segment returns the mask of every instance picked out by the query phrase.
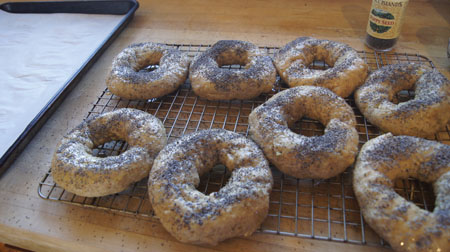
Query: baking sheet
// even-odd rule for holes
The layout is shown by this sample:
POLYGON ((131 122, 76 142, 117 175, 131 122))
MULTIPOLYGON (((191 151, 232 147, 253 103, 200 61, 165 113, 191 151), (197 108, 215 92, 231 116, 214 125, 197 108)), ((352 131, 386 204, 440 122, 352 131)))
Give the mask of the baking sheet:
MULTIPOLYGON (((111 2, 87 2, 19 3, 9 3, 1 5, 0 16, 0 29, 3 33, 0 37, 0 76, 0 89, 2 94, 0 102, 0 175, 20 151, 19 144, 25 145, 33 135, 32 128, 37 132, 37 123, 49 110, 50 106, 59 104, 53 103, 68 86, 76 83, 76 77, 81 77, 80 70, 87 69, 87 65, 104 46, 125 21, 131 17, 129 11, 125 12, 122 5, 117 8, 99 8, 111 2), (77 11, 89 13, 104 13, 102 14, 93 14, 77 13, 77 11), (84 9, 76 10, 80 3, 84 9), (115 15, 106 14, 108 9, 115 15), (57 13, 59 11, 72 13, 57 13)), ((122 1, 128 5, 131 1, 122 1)), ((115 5, 121 1, 114 1, 115 5)))

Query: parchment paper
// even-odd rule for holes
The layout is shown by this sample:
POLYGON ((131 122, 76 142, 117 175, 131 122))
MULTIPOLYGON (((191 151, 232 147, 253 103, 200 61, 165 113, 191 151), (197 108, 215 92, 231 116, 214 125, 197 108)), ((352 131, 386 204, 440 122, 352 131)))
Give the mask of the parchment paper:
POLYGON ((0 154, 0 158, 14 142, 38 113, 65 83, 82 65, 120 21, 124 15, 61 14, 12 14, 0 10, 0 154))

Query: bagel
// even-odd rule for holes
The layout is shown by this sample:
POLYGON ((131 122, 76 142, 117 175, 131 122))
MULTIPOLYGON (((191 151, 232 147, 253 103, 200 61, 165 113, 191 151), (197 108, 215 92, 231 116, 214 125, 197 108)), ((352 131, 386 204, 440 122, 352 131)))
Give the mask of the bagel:
POLYGON ((357 159, 353 175, 353 185, 355 194, 365 220, 373 229, 397 251, 450 251, 450 146, 436 142, 409 136, 394 136, 389 133, 371 140, 364 144, 357 159), (413 177, 424 182, 433 183, 433 188, 436 195, 435 209, 431 212, 422 209, 398 195, 393 188, 395 179, 401 178, 405 179, 409 177, 413 177))
POLYGON ((274 54, 274 64, 281 78, 291 87, 307 85, 324 87, 329 89, 342 97, 348 97, 356 88, 362 84, 367 76, 368 67, 364 60, 359 57, 357 52, 348 45, 328 40, 320 40, 309 37, 300 37, 286 45, 274 54), (308 67, 315 60, 324 61, 330 68, 324 70, 312 69, 308 67))
POLYGON ((430 136, 446 126, 450 119, 450 82, 440 73, 436 69, 432 69, 422 64, 397 64, 386 66, 372 72, 365 83, 355 93, 355 99, 356 105, 369 122, 386 132, 390 132, 395 135, 406 135, 424 137, 430 136), (395 104, 392 101, 397 92, 406 89, 414 89, 415 93, 415 97, 408 101, 395 104))
POLYGON ((123 98, 130 99, 148 99, 161 97, 175 91, 178 87, 184 83, 187 78, 189 65, 189 58, 186 54, 174 49, 171 49, 164 45, 155 43, 148 42, 144 43, 134 44, 126 48, 116 56, 112 64, 112 69, 106 81, 107 86, 110 92, 123 98), (150 72, 144 69, 150 65, 159 65, 158 69, 150 72))
POLYGON ((326 88, 309 86, 301 86, 282 91, 274 96, 251 112, 249 116, 249 130, 250 136, 263 150, 266 156, 278 169, 287 174, 299 178, 314 178, 323 179, 332 177, 342 172, 353 163, 358 150, 358 135, 355 128, 356 120, 351 107, 341 98, 326 88), (291 131, 288 127, 304 116, 317 120, 325 126, 324 135, 309 137, 297 134, 291 131))
POLYGON ((180 241, 197 244, 216 244, 220 241, 233 237, 242 235, 247 236, 253 233, 267 216, 269 205, 269 195, 274 181, 267 161, 262 152, 254 142, 236 133, 220 129, 200 131, 184 136, 168 145, 163 149, 155 160, 148 182, 149 196, 154 211, 167 231, 180 241), (199 177, 212 169, 214 165, 220 163, 225 165, 232 174, 228 182, 219 191, 206 195, 196 190, 200 181, 199 177))
POLYGON ((132 183, 140 180, 148 175, 154 159, 158 153, 166 144, 166 138, 165 129, 161 121, 148 113, 134 109, 120 109, 105 113, 89 119, 79 125, 62 138, 52 159, 51 169, 52 177, 57 184, 66 190, 80 196, 91 197, 98 197, 123 191, 132 183), (93 149, 97 146, 112 140, 123 140, 127 142, 129 148, 118 156, 97 157, 93 155, 93 149))
POLYGON ((262 93, 266 93, 271 91, 276 80, 276 71, 271 59, 269 56, 264 56, 262 51, 252 44, 248 42, 233 40, 222 40, 213 45, 212 47, 194 59, 191 66, 189 75, 193 91, 199 96, 211 100, 251 99, 258 96, 262 93), (219 68, 224 65, 233 65, 235 64, 244 65, 243 69, 234 69, 234 70, 219 68))

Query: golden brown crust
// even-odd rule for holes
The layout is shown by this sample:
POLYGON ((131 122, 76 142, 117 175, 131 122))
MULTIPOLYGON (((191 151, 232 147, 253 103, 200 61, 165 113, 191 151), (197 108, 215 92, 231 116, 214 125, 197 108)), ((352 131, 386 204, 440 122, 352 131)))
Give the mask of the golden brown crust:
POLYGON ((125 189, 131 184, 147 176, 155 157, 165 145, 167 140, 164 127, 160 120, 145 112, 134 109, 119 109, 112 112, 105 113, 87 120, 68 133, 60 142, 53 157, 51 170, 54 181, 68 191, 80 196, 97 197, 116 193, 125 189), (126 151, 117 156, 97 157, 92 155, 92 148, 112 140, 125 140, 129 146, 126 151))
POLYGON ((373 229, 397 251, 450 251, 450 146, 436 142, 409 136, 394 136, 389 133, 371 140, 364 144, 357 159, 354 171, 353 181, 354 191, 365 219, 373 229), (436 195, 436 201, 434 211, 430 212, 420 208, 413 203, 408 201, 396 193, 393 187, 395 179, 413 177, 425 182, 433 183, 434 191, 436 195))
POLYGON ((365 83, 355 93, 355 102, 362 114, 372 123, 384 131, 393 133, 395 135, 407 135, 425 137, 432 135, 445 127, 450 119, 450 81, 436 70, 421 64, 397 64, 395 65, 389 65, 372 72, 365 83), (415 98, 398 104, 391 103, 397 91, 415 89, 415 98))
POLYGON ((302 86, 288 89, 277 94, 260 106, 253 110, 249 117, 249 132, 251 137, 263 150, 267 158, 279 169, 285 173, 298 178, 329 178, 342 172, 353 163, 358 149, 358 136, 355 126, 356 122, 354 114, 350 106, 341 98, 326 88, 307 86, 302 86), (318 120, 326 126, 324 135, 320 136, 308 137, 292 132, 288 127, 304 116, 318 120))
POLYGON ((146 43, 134 44, 124 49, 114 60, 112 65, 112 69, 106 81, 109 90, 114 94, 123 98, 132 99, 148 99, 161 97, 174 91, 187 80, 189 64, 189 58, 186 54, 174 49, 171 49, 162 44, 148 42, 146 43), (159 64, 159 68, 150 72, 140 71, 147 66, 159 64))
POLYGON ((165 147, 156 158, 149 177, 149 196, 154 210, 163 225, 174 237, 183 242, 202 244, 214 244, 229 238, 242 235, 247 236, 253 233, 260 225, 268 213, 270 191, 273 183, 272 175, 268 163, 260 149, 250 140, 236 133, 220 129, 205 130, 186 135, 165 147), (219 163, 225 165, 232 173, 231 177, 225 186, 217 192, 206 195, 194 189, 199 185, 201 175, 207 172, 219 163))
POLYGON ((335 92, 338 96, 345 97, 349 96, 356 88, 362 84, 367 76, 368 66, 358 55, 356 51, 346 44, 328 40, 320 40, 309 37, 301 37, 287 44, 274 55, 274 63, 281 78, 291 87, 306 85, 325 87, 335 92), (309 66, 315 60, 322 60, 331 67, 326 70, 320 70, 310 69, 309 66))
POLYGON ((193 91, 199 96, 211 100, 250 99, 256 97, 262 93, 266 93, 271 91, 276 80, 276 71, 271 59, 260 50, 254 45, 248 42, 232 40, 222 40, 213 45, 212 47, 194 59, 191 66, 189 75, 193 91), (219 68, 223 65, 231 65, 234 64, 245 65, 242 69, 229 69, 219 68))

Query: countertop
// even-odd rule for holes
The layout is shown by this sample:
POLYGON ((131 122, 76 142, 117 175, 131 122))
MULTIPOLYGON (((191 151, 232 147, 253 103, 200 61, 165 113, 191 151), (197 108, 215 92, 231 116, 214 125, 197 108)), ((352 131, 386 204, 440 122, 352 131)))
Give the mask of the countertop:
MULTIPOLYGON (((225 241, 216 246, 198 246, 180 243, 164 230, 157 220, 119 214, 103 210, 85 208, 42 199, 37 194, 38 183, 48 170, 56 144, 66 132, 81 122, 105 87, 105 80, 113 58, 125 47, 131 43, 149 41, 167 43, 210 44, 222 39, 236 39, 249 41, 261 46, 281 46, 300 36, 310 36, 344 42, 358 50, 366 49, 363 42, 371 1, 363 0, 336 1, 332 0, 310 1, 301 0, 295 1, 286 0, 272 1, 259 0, 195 1, 173 0, 142 0, 133 20, 101 57, 64 101, 5 174, 0 179, 0 242, 32 250, 93 251, 171 251, 175 250, 210 251, 338 251, 380 251, 380 247, 373 247, 303 238, 257 233, 245 238, 236 238, 225 241)), ((399 41, 395 52, 418 53, 430 58, 443 74, 450 78, 450 61, 446 54, 450 30, 450 1, 410 1, 399 41)))

